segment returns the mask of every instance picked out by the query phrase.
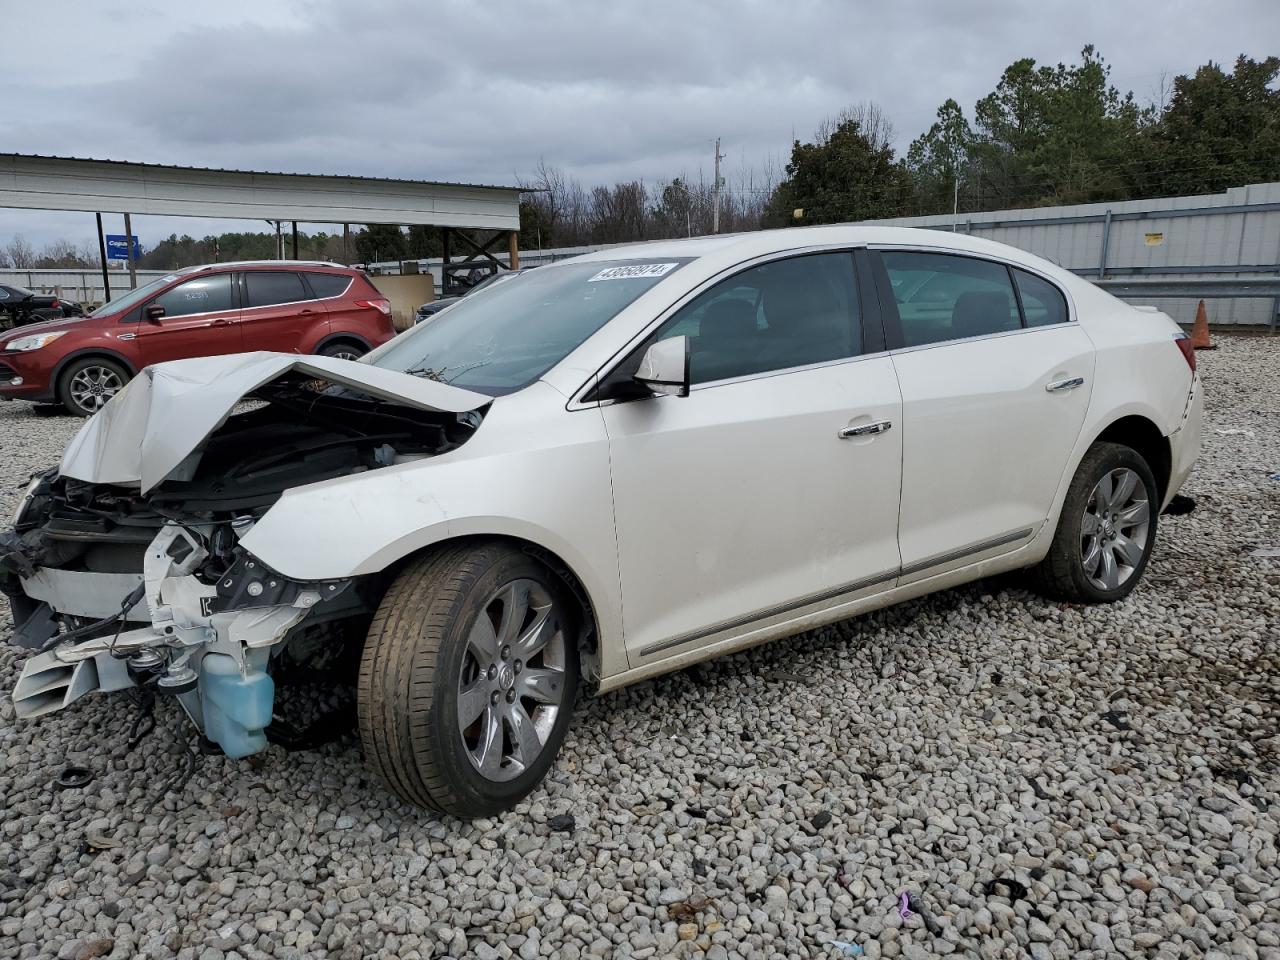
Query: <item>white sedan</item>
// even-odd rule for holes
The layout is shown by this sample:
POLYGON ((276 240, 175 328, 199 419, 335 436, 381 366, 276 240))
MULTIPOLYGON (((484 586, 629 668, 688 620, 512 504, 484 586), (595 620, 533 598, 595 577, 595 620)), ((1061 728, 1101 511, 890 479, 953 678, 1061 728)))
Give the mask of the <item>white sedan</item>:
POLYGON ((263 749, 270 735, 275 681, 301 663, 343 664, 342 652, 359 653, 359 726, 366 757, 402 799, 468 818, 514 806, 545 776, 565 736, 577 691, 603 692, 712 657, 991 574, 1025 568, 1045 594, 1073 602, 1116 602, 1137 586, 1155 545, 1159 516, 1187 477, 1201 442, 1201 392, 1189 343, 1167 315, 1129 306, 1056 266, 1019 250, 961 235, 895 228, 823 227, 616 247, 532 271, 478 294, 357 361, 269 354, 193 359, 149 368, 82 429, 58 467, 37 479, 0 551, 0 583, 14 605, 15 643, 35 649, 13 694, 20 717, 59 710, 87 692, 141 686, 178 698, 196 726, 233 758, 263 749))

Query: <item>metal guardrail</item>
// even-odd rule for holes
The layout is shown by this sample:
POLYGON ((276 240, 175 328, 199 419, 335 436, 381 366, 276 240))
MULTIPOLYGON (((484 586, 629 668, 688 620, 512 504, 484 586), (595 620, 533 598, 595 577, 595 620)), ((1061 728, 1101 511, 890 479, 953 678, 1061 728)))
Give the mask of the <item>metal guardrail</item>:
POLYGON ((1240 298, 1269 299, 1273 302, 1268 324, 1269 331, 1275 334, 1280 316, 1280 275, 1272 276, 1177 278, 1141 279, 1128 278, 1094 279, 1092 283, 1124 300, 1145 300, 1161 298, 1200 299, 1240 298))

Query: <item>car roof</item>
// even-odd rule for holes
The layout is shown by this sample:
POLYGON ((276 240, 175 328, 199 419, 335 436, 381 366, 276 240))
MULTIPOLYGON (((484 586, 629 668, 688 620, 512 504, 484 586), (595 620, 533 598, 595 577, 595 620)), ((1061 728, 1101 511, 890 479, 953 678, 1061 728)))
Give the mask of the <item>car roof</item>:
POLYGON ((1043 259, 1020 249, 963 233, 932 229, 856 224, 831 225, 785 228, 698 238, 654 241, 607 247, 559 263, 663 258, 698 258, 728 254, 740 261, 777 252, 833 244, 857 246, 874 245, 918 246, 948 251, 984 254, 1034 265, 1047 264, 1043 259))
POLYGON ((321 268, 346 272, 358 272, 354 268, 328 261, 294 260, 247 260, 224 262, 186 267, 173 272, 182 274, 225 269, 294 269, 321 268))

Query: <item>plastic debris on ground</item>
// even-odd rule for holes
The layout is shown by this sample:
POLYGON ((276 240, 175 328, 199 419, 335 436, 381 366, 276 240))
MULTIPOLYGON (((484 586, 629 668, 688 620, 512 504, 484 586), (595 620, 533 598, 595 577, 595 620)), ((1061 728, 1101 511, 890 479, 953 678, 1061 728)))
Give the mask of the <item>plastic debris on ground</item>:
POLYGON ((913 892, 903 890, 899 896, 898 913, 902 920, 907 921, 913 913, 917 914, 925 927, 931 934, 938 936, 942 934, 943 928, 920 898, 913 892))
POLYGON ((828 945, 837 949, 842 955, 851 957, 864 955, 866 950, 860 945, 834 939, 826 942, 828 945))

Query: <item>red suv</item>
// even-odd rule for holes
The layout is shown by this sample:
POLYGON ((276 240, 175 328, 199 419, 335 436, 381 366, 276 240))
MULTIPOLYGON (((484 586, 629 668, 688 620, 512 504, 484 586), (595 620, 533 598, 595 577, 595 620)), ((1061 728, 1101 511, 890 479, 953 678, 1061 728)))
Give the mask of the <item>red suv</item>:
POLYGON ((142 367, 167 360, 259 350, 314 354, 353 359, 394 337, 389 302, 361 271, 321 262, 265 261, 191 267, 163 276, 102 306, 90 316, 34 323, 0 335, 0 398, 62 404, 73 413, 88 416, 100 408, 142 367))

